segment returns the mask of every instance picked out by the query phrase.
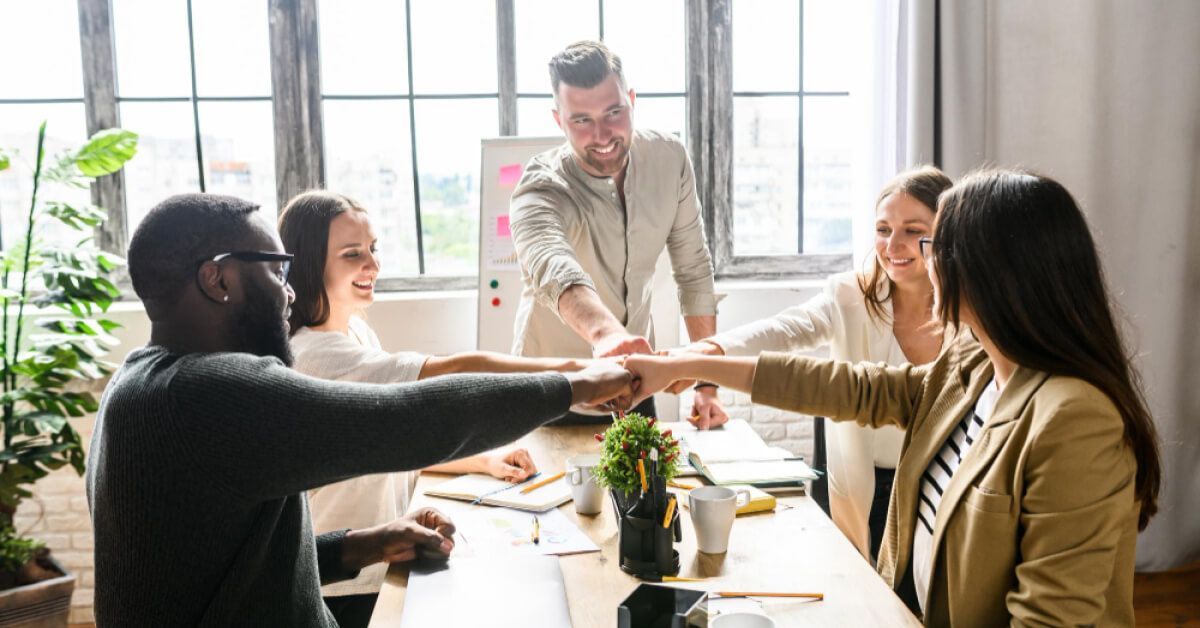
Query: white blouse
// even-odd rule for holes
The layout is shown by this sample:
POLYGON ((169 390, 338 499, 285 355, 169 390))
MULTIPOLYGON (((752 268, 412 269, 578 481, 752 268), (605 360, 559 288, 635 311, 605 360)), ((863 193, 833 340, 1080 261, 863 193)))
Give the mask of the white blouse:
MULTIPOLYGON (((823 291, 802 304, 787 309, 771 317, 750 323, 709 338, 729 355, 756 355, 763 351, 806 351, 828 345, 832 359, 855 362, 865 361, 898 365, 908 362, 895 337, 890 322, 892 311, 890 301, 883 303, 884 321, 870 317, 855 271, 830 276, 823 291)), ((866 558, 870 556, 870 533, 868 521, 875 490, 875 467, 895 469, 904 437, 904 431, 892 425, 873 429, 850 422, 828 421, 825 432, 831 517, 839 528, 866 558)))
MULTIPOLYGON (((292 337, 291 345, 295 358, 294 368, 299 372, 318 378, 369 383, 397 383, 416 381, 428 356, 411 352, 389 353, 383 350, 376 334, 362 319, 355 317, 350 320, 348 334, 303 328, 292 337)), ((347 528, 362 529, 390 522, 406 513, 419 472, 413 471, 362 476, 309 491, 309 502, 314 532, 318 534, 347 528)), ((327 597, 378 593, 389 565, 378 563, 362 569, 355 579, 324 585, 321 592, 327 597)))

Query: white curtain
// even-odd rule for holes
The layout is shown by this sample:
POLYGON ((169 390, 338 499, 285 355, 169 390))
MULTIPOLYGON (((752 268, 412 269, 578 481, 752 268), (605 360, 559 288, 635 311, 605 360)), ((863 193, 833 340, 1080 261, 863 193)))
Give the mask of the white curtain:
POLYGON ((1098 242, 1110 287, 1127 320, 1127 339, 1135 350, 1162 443, 1164 480, 1159 513, 1138 541, 1138 569, 1165 569, 1200 559, 1200 340, 1200 3, 1193 0, 991 0, 941 3, 943 166, 952 177, 984 165, 1028 167, 1062 181, 1084 208, 1098 242))
POLYGON ((861 31, 865 37, 854 49, 868 52, 855 63, 863 70, 857 76, 852 92, 852 98, 864 123, 854 144, 863 150, 855 155, 855 208, 852 229, 856 268, 861 268, 873 249, 874 205, 878 192, 886 182, 900 172, 919 165, 934 163, 934 82, 935 0, 875 0, 869 3, 853 3, 854 9, 864 11, 858 17, 869 27, 861 31))

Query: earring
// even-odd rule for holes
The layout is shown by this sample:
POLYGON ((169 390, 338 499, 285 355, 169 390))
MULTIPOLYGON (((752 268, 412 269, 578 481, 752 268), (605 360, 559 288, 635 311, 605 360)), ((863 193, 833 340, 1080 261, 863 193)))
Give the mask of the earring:
POLYGON ((223 298, 224 303, 229 301, 229 295, 225 295, 223 298))

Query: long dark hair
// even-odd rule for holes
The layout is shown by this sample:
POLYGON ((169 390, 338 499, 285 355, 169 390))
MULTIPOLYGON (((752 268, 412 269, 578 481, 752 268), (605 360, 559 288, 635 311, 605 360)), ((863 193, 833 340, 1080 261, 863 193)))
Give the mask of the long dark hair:
MULTIPOLYGON (((925 165, 900 173, 881 189, 875 205, 876 209, 890 196, 901 193, 908 195, 924 205, 936 215, 939 195, 953 185, 953 181, 939 169, 933 166, 925 165)), ((868 274, 859 273, 858 278, 859 288, 863 293, 868 314, 877 321, 887 322, 884 305, 891 297, 895 288, 894 284, 886 274, 877 255, 871 255, 871 269, 868 274)))
POLYGON ((295 255, 289 276, 289 283, 296 294, 289 319, 290 331, 293 335, 303 327, 322 325, 329 317, 329 302, 324 282, 330 224, 338 216, 348 211, 366 211, 357 202, 343 195, 321 190, 310 190, 297 195, 286 204, 279 216, 279 232, 286 251, 295 255))
POLYGON ((1106 394, 1124 418, 1125 438, 1137 460, 1135 491, 1141 505, 1138 528, 1143 530, 1156 511, 1161 471, 1157 434, 1149 412, 1139 378, 1116 325, 1094 242, 1083 214, 1069 192, 1056 181, 1031 173, 1011 171, 986 171, 967 176, 941 197, 941 208, 934 232, 933 260, 940 297, 939 315, 943 321, 958 325, 961 305, 969 306, 982 329, 1005 356, 1020 365, 1055 375, 1070 376, 1086 381, 1106 394))

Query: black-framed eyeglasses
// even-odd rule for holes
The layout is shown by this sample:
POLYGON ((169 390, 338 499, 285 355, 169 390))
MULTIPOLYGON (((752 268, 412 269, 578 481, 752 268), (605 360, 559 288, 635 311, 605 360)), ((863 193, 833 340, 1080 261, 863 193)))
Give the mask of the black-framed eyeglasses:
POLYGON ((930 237, 922 237, 918 239, 919 251, 923 259, 929 260, 932 255, 933 243, 933 239, 930 237))
POLYGON ((218 254, 212 257, 200 260, 199 265, 209 261, 218 263, 230 258, 247 262, 280 262, 280 278, 283 283, 287 282, 294 255, 293 254, 257 251, 234 251, 218 254))

